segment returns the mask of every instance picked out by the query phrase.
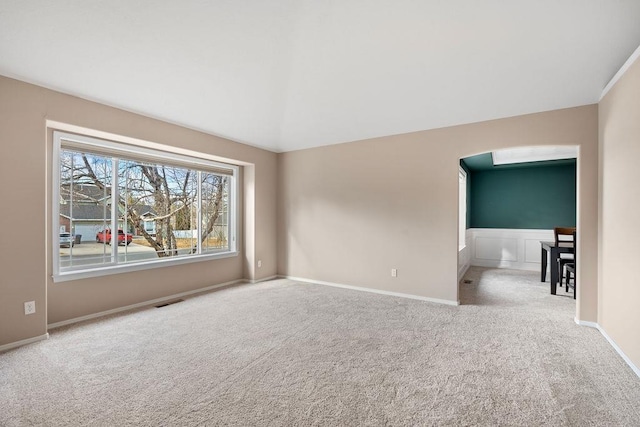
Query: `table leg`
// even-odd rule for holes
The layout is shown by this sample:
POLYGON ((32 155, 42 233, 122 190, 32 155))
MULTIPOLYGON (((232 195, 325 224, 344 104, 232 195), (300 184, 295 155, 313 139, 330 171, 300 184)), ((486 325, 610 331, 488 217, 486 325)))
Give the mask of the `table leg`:
POLYGON ((541 282, 545 282, 546 281, 547 263, 547 258, 548 254, 546 249, 542 246, 541 255, 541 282))
POLYGON ((551 294, 556 296, 556 292, 557 286, 559 273, 557 265, 558 252, 556 248, 551 248, 551 255, 550 259, 551 267, 550 266, 551 273, 551 294))

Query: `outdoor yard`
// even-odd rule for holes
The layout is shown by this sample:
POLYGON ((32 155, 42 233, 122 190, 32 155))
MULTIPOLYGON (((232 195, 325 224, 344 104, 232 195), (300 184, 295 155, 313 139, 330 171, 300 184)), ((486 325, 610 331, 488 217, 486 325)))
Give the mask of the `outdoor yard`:
MULTIPOLYGON (((59 248, 59 258, 61 267, 71 267, 84 265, 101 264, 109 264, 111 260, 112 247, 109 244, 90 241, 77 244, 70 248, 59 248)), ((119 263, 137 262, 159 258, 157 253, 148 241, 140 236, 135 236, 130 244, 126 246, 122 244, 117 247, 117 255, 119 263)), ((177 238, 176 242, 179 256, 191 253, 191 249, 196 245, 198 239, 192 238, 177 238)), ((228 246, 226 240, 222 240, 215 238, 208 238, 203 243, 203 250, 209 250, 224 249, 228 246)))
MULTIPOLYGON (((194 247, 197 242, 197 238, 176 238, 177 249, 189 249, 194 247)), ((226 240, 221 240, 217 238, 208 238, 201 244, 205 248, 222 248, 226 247, 226 240)), ((139 236, 135 236, 133 242, 134 243, 143 246, 152 247, 150 243, 144 238, 139 236)))

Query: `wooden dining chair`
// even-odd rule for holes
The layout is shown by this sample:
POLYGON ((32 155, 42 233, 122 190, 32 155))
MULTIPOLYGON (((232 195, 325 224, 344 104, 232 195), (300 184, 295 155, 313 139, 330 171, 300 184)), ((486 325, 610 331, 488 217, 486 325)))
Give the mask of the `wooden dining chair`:
MULTIPOLYGON (((562 243, 569 243, 573 247, 575 253, 576 231, 576 227, 554 227, 554 234, 556 247, 562 243)), ((564 268, 566 264, 574 262, 574 254, 566 253, 561 253, 556 260, 552 260, 558 270, 558 277, 561 286, 562 284, 562 278, 564 275, 564 268)))
MULTIPOLYGON (((576 299, 577 289, 576 273, 577 269, 576 270, 577 262, 577 254, 574 253, 574 262, 565 264, 565 289, 567 293, 569 291, 569 287, 573 287, 574 294, 572 298, 576 299), (571 278, 573 278, 573 284, 571 284, 571 278)), ((574 242, 575 240, 575 232, 574 234, 574 242)))
POLYGON ((565 278, 566 292, 570 291, 569 290, 569 287, 573 287, 574 293, 574 294, 573 298, 576 299, 577 286, 576 285, 576 264, 575 262, 573 263, 568 263, 565 265, 565 269, 566 273, 565 278), (571 276, 573 276, 573 284, 570 283, 571 279, 571 276))

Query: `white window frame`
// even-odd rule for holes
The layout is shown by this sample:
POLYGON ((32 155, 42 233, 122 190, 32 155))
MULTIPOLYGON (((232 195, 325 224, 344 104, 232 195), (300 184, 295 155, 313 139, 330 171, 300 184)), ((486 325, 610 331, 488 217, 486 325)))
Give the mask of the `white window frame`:
POLYGON ((466 246, 466 228, 467 206, 466 200, 467 198, 467 174, 465 170, 461 167, 459 167, 459 207, 458 230, 458 237, 459 251, 464 249, 466 246))
MULTIPOLYGON (((188 155, 179 154, 154 148, 148 148, 114 140, 102 139, 82 134, 74 134, 53 129, 52 182, 52 226, 53 282, 61 282, 128 272, 152 269, 162 267, 234 257, 239 255, 237 238, 239 221, 238 203, 239 193, 239 166, 210 160, 203 154, 201 158, 195 153, 188 155), (116 253, 118 245, 111 245, 112 255, 112 263, 92 266, 82 266, 61 271, 59 245, 60 156, 63 149, 70 149, 82 151, 83 148, 107 156, 133 158, 141 161, 166 162, 171 165, 183 165, 188 168, 200 167, 204 170, 226 170, 229 178, 228 236, 229 250, 212 253, 201 253, 173 258, 165 258, 125 263, 118 263, 116 253)), ((111 230, 118 230, 116 211, 118 205, 112 202, 111 230)), ((117 187, 111 192, 117 197, 117 187)), ((111 186, 116 187, 114 179, 111 186)), ((198 243, 198 252, 202 249, 198 243)))

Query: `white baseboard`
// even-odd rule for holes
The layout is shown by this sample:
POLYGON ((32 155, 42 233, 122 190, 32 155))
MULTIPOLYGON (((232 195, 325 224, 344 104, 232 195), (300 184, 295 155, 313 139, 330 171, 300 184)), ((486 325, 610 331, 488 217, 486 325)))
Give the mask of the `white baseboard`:
POLYGON ((601 333, 603 335, 616 351, 630 367, 634 371, 639 378, 640 376, 640 369, 631 361, 617 344, 613 341, 602 327, 598 324, 598 329, 601 333))
MULTIPOLYGON (((505 261, 483 260, 474 259, 471 266, 490 268, 510 269, 514 270, 531 271, 541 271, 540 264, 536 265, 532 265, 527 263, 521 263, 505 261)), ((550 274, 549 268, 547 268, 547 273, 550 274)))
POLYGON ((253 284, 254 284, 271 280, 277 279, 281 276, 275 275, 264 278, 252 280, 247 280, 248 283, 253 284))
POLYGON ((49 330, 64 326, 113 314, 156 304, 166 302, 191 295, 241 283, 247 283, 247 280, 243 279, 239 279, 232 281, 184 292, 171 295, 126 306, 87 315, 49 324, 48 327, 49 330))
POLYGON ((50 334, 46 333, 45 334, 31 338, 26 339, 15 342, 10 343, 0 346, 0 352, 6 351, 15 348, 36 342, 48 339, 50 334))
POLYGON ((301 282, 335 287, 352 290, 367 292, 390 296, 405 298, 442 304, 454 306, 458 306, 460 303, 459 301, 447 300, 420 296, 409 294, 395 292, 355 286, 335 283, 315 280, 297 277, 279 275, 278 277, 301 282))
POLYGON ((581 326, 591 327, 599 330, 599 331, 605 338, 614 349, 622 358, 629 366, 638 377, 640 377, 640 370, 622 350, 613 340, 599 324, 595 322, 584 321, 574 318, 576 323, 581 326))
POLYGON ((460 282, 469 269, 470 268, 470 264, 467 264, 463 266, 461 270, 458 271, 458 282, 460 282))
POLYGON ((581 326, 592 327, 590 328, 600 329, 598 323, 594 322, 580 320, 576 318, 574 318, 575 323, 581 326))

